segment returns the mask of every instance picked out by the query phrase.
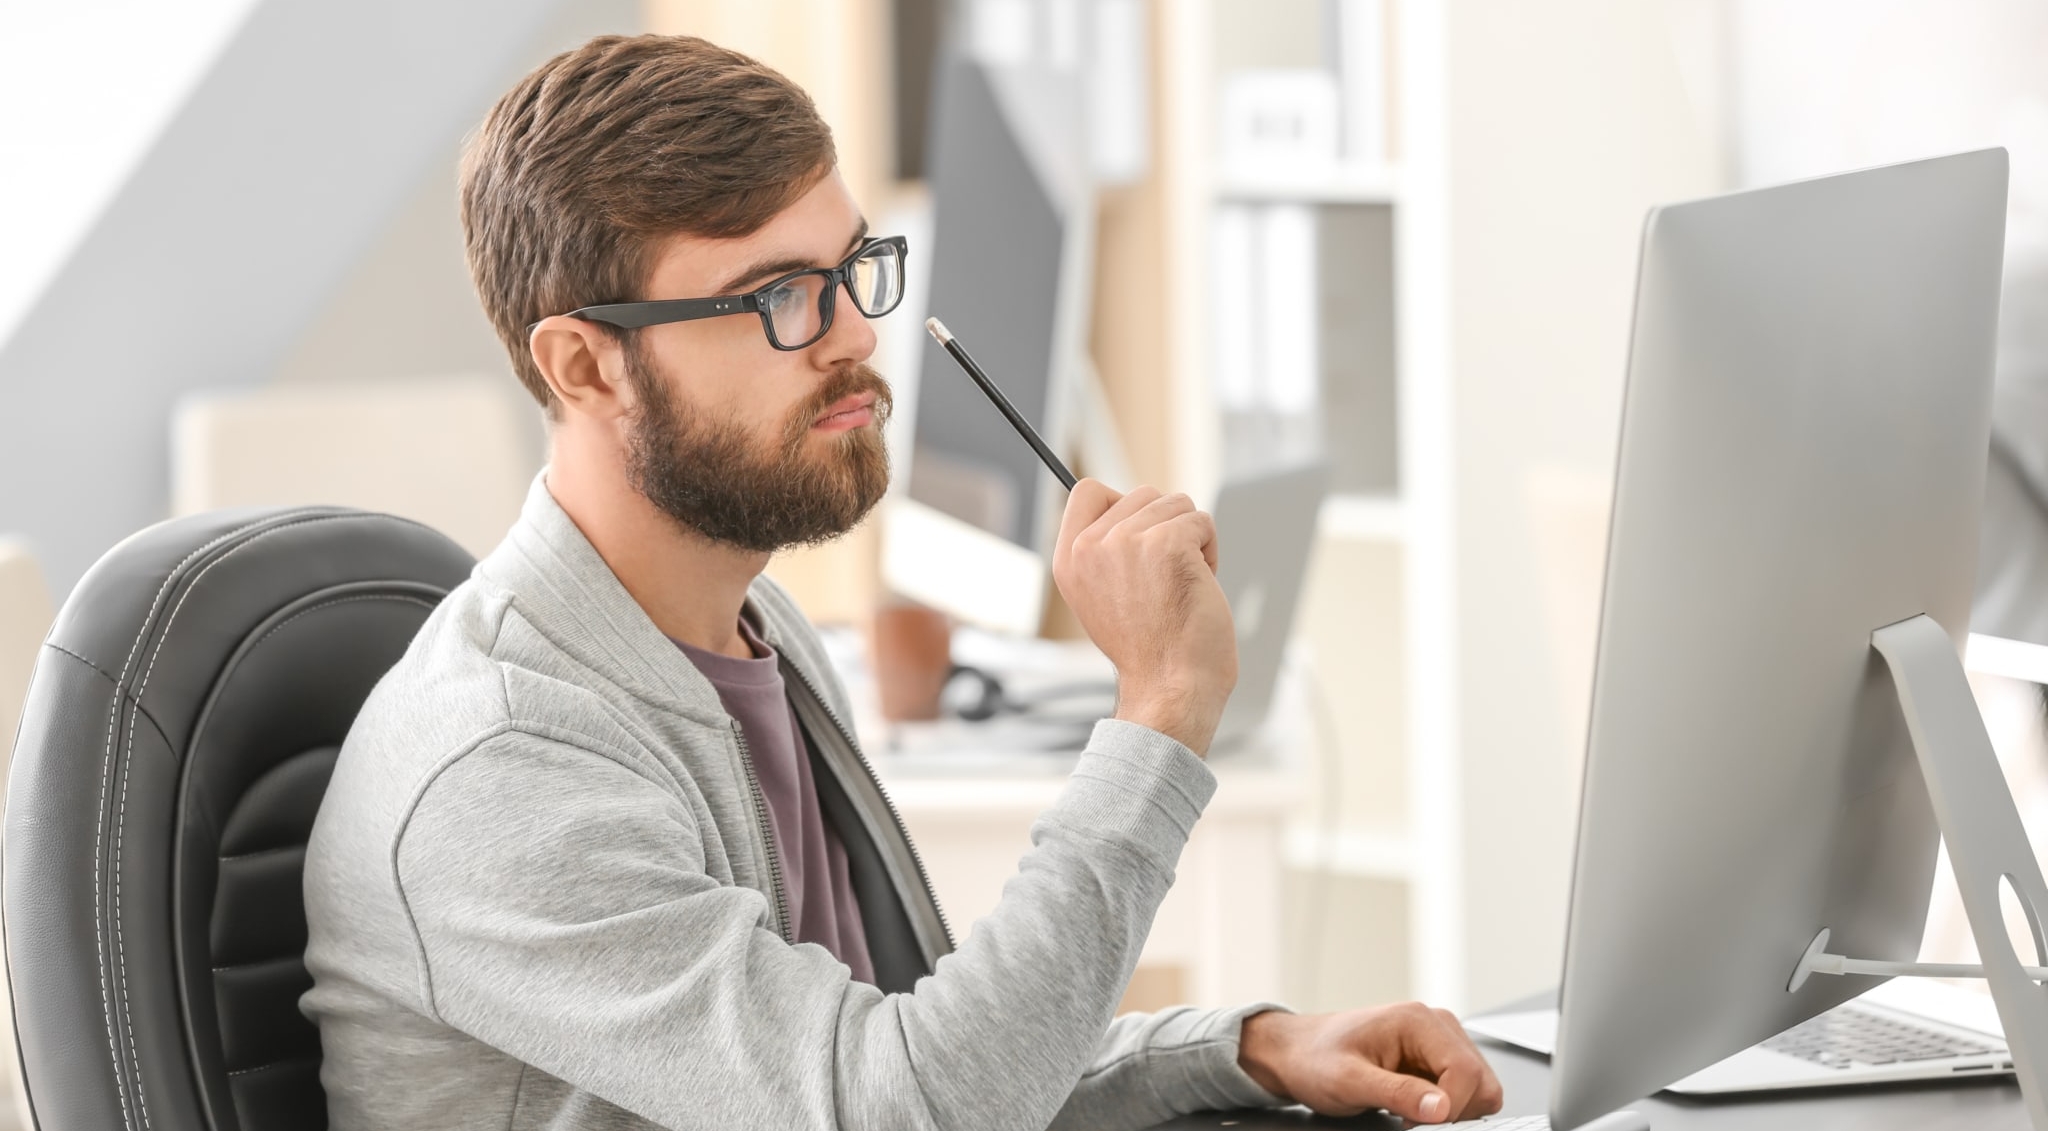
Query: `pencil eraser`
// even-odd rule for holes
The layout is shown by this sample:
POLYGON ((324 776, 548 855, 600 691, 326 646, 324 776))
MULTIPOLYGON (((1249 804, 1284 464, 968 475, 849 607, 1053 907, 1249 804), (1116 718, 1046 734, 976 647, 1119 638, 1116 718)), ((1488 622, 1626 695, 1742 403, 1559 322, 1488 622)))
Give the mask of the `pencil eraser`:
POLYGON ((937 317, 928 317, 925 324, 927 330, 933 338, 943 346, 952 340, 952 335, 937 317))

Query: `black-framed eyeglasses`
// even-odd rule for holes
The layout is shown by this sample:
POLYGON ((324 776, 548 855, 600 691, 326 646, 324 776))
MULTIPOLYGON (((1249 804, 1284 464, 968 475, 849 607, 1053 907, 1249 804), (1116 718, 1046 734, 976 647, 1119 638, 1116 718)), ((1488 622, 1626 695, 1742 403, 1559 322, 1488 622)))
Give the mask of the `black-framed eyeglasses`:
POLYGON ((789 273, 751 292, 737 295, 594 305, 570 311, 568 315, 628 329, 750 312, 758 314, 771 347, 785 352, 805 348, 823 337, 833 324, 837 296, 843 285, 859 312, 874 319, 892 311, 903 299, 906 238, 894 236, 869 240, 836 267, 808 269, 789 273))

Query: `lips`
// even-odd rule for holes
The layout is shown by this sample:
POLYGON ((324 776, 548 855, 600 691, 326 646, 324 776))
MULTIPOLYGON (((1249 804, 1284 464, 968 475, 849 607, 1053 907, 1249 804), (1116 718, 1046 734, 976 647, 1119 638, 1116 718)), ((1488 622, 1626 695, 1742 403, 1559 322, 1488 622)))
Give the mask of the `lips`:
POLYGON ((814 420, 813 427, 850 427, 865 423, 872 418, 872 407, 877 401, 877 394, 871 391, 850 395, 832 403, 814 420))

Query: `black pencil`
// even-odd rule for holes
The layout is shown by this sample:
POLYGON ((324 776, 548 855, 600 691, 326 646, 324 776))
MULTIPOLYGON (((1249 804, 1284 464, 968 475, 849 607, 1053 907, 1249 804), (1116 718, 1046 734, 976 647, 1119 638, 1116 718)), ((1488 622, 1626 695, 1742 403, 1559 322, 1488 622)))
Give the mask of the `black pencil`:
POLYGON ((959 364, 1036 453, 1066 489, 1070 490, 1076 485, 1076 478, 1053 452, 1036 431, 971 357, 957 340, 935 316, 926 320, 927 331, 959 364))

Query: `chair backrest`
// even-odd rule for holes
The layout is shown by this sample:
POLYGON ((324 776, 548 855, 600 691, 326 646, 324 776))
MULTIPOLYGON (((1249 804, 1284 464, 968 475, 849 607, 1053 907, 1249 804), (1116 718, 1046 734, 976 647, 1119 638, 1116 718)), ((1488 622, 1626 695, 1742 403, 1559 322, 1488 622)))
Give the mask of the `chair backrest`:
POLYGON ((275 1131, 326 1127, 318 1031, 296 1007, 310 981, 302 961, 306 934, 300 882, 304 847, 339 746, 362 702, 446 592, 469 575, 471 556, 434 530, 389 516, 329 507, 224 511, 174 520, 134 535, 103 556, 64 602, 35 666, 14 755, 6 817, 4 921, 7 962, 15 990, 13 1019, 31 1105, 40 1131, 275 1131))

